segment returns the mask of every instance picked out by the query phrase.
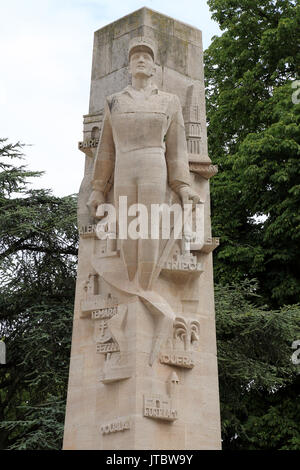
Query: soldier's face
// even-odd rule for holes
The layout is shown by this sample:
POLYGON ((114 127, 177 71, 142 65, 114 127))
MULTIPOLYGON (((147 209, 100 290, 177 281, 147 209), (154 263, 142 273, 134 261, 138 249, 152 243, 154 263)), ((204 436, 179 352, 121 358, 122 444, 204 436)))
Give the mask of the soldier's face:
POLYGON ((132 53, 132 54, 130 58, 129 70, 133 77, 138 77, 144 76, 148 77, 152 76, 154 73, 154 62, 150 53, 143 51, 139 51, 132 53))

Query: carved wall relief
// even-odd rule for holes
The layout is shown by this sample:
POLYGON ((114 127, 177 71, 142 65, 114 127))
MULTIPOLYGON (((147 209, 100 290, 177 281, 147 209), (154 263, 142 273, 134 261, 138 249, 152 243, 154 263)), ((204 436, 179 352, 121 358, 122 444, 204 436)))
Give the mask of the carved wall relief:
POLYGON ((190 250, 195 251, 200 251, 207 254, 211 252, 218 247, 220 243, 220 238, 210 237, 205 240, 204 244, 200 244, 196 242, 192 241, 190 244, 190 250))
POLYGON ((174 324, 174 342, 175 348, 182 349, 189 352, 193 350, 198 345, 199 341, 200 325, 199 321, 195 320, 186 319, 181 317, 176 317, 174 324))
POLYGON ((130 429, 130 422, 129 418, 117 418, 117 419, 111 422, 101 425, 100 430, 100 432, 104 435, 105 435, 117 432, 128 430, 130 429))
POLYGON ((103 369, 100 378, 102 382, 107 383, 131 377, 132 369, 129 365, 127 341, 125 333, 127 317, 127 306, 118 303, 118 299, 110 294, 105 296, 98 294, 99 286, 99 277, 95 274, 90 274, 88 279, 84 284, 84 297, 81 302, 81 306, 82 318, 90 318, 94 323, 94 341, 96 345, 96 353, 105 355, 105 359, 103 369))
POLYGON ((131 377, 133 369, 132 364, 131 357, 128 351, 128 339, 126 335, 128 310, 126 305, 118 305, 117 312, 116 314, 111 316, 109 320, 107 320, 107 325, 113 339, 112 343, 106 343, 102 344, 102 349, 105 344, 111 344, 111 348, 116 347, 110 351, 108 347, 106 349, 105 361, 102 373, 99 379, 104 383, 109 383, 125 379, 131 377))
POLYGON ((79 142, 78 143, 78 148, 83 152, 89 157, 93 158, 97 148, 99 141, 103 118, 103 110, 99 111, 99 113, 84 115, 84 128, 83 132, 84 136, 84 140, 79 142))
POLYGON ((100 258, 119 256, 119 250, 118 241, 117 237, 115 224, 110 223, 108 217, 105 217, 96 224, 84 225, 80 227, 79 232, 81 238, 93 238, 97 240, 97 253, 100 258))
POLYGON ((144 394, 144 416, 150 418, 161 420, 170 421, 175 421, 178 417, 178 412, 177 408, 179 379, 176 373, 174 371, 170 377, 167 384, 168 394, 165 395, 161 394, 144 394))
MULTIPOLYGON (((98 311, 99 318, 106 318, 112 316, 112 309, 108 313, 104 310, 109 309, 117 308, 118 304, 118 299, 110 294, 104 296, 99 294, 99 275, 94 273, 88 274, 88 279, 84 283, 83 288, 84 292, 83 297, 81 301, 81 317, 88 317, 90 318, 97 313, 91 313, 98 311)), ((118 313, 115 310, 114 313, 118 313)))
POLYGON ((199 99, 199 92, 194 85, 191 85, 187 91, 186 105, 183 111, 185 126, 187 145, 188 151, 190 155, 194 158, 198 158, 206 152, 206 148, 203 139, 203 132, 201 126, 201 113, 199 99))
POLYGON ((88 225, 84 225, 80 226, 79 230, 79 234, 81 238, 95 238, 96 234, 96 232, 97 224, 92 224, 88 225))
POLYGON ((211 164, 211 160, 207 158, 206 157, 204 161, 190 161, 189 168, 190 166, 190 171, 198 174, 204 178, 209 179, 214 176, 218 173, 218 166, 216 165, 211 164))
POLYGON ((96 345, 96 349, 97 353, 104 354, 115 352, 120 350, 118 345, 109 328, 107 319, 99 319, 92 317, 95 321, 96 319, 95 328, 94 338, 96 345))
POLYGON ((188 152, 189 152, 190 171, 194 172, 206 179, 208 179, 215 175, 218 171, 217 165, 213 165, 207 153, 207 139, 205 129, 205 121, 203 121, 203 117, 199 100, 200 96, 199 85, 192 85, 187 89, 186 105, 183 112, 184 116, 186 135, 188 152))
POLYGON ((203 272, 203 269, 201 263, 197 262, 197 257, 190 253, 182 254, 176 253, 173 257, 164 264, 163 270, 173 270, 180 273, 193 272, 199 274, 203 272))
POLYGON ((200 323, 196 320, 188 319, 181 317, 176 317, 173 326, 173 337, 168 339, 166 345, 160 353, 160 362, 162 363, 190 369, 194 367, 194 363, 193 352, 199 345, 200 323))
POLYGON ((184 281, 188 280, 191 276, 196 277, 200 275, 203 271, 202 263, 198 262, 197 256, 191 253, 185 248, 190 244, 183 239, 182 244, 182 250, 177 244, 171 252, 170 255, 163 265, 161 272, 162 275, 173 280, 184 281))
POLYGON ((117 238, 116 227, 115 223, 110 223, 108 215, 98 222, 96 229, 96 236, 99 240, 97 242, 97 253, 100 258, 108 257, 119 256, 119 250, 117 244, 117 238))

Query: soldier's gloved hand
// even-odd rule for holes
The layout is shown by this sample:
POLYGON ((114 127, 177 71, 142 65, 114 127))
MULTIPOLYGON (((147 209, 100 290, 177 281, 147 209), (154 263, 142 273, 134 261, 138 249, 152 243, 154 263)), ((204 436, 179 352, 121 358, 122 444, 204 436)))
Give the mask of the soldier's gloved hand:
POLYGON ((202 202, 200 197, 199 194, 195 191, 188 185, 183 185, 178 188, 178 192, 182 201, 182 204, 190 204, 192 203, 194 207, 197 204, 202 202))
POLYGON ((89 208, 90 213, 93 217, 97 217, 96 216, 97 209, 99 205, 104 203, 105 201, 105 197, 102 191, 98 190, 93 190, 91 194, 87 203, 87 207, 89 208))

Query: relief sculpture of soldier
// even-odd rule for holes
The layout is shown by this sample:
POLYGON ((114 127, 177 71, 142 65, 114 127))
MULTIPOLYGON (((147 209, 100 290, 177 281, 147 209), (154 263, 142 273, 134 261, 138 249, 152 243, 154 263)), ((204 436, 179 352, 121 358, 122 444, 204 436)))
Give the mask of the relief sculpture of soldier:
MULTIPOLYGON (((120 196, 127 196, 128 207, 135 203, 145 204, 150 215, 151 204, 163 204, 166 200, 168 185, 180 198, 183 204, 200 202, 200 198, 191 187, 185 131, 181 105, 176 95, 160 91, 151 81, 155 71, 155 48, 151 41, 146 38, 135 38, 131 43, 129 49, 129 69, 133 83, 120 92, 112 95, 106 99, 105 110, 102 132, 95 160, 92 183, 92 192, 88 202, 88 206, 92 215, 96 216, 97 207, 105 201, 105 190, 112 175, 114 172, 114 199, 116 208, 120 196)), ((151 277, 159 259, 159 240, 149 238, 136 240, 128 238, 120 241, 121 256, 126 266, 129 280, 136 280, 141 288, 145 290, 149 289, 151 277)))

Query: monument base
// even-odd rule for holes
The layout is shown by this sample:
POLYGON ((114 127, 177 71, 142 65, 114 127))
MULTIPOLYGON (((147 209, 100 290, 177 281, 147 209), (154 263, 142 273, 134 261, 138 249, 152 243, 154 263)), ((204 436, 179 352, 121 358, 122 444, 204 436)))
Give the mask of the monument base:
MULTIPOLYGON (((126 354, 120 352, 96 353, 95 348, 94 320, 87 318, 79 318, 74 326, 72 357, 65 434, 64 449, 90 450, 97 449, 157 450, 196 449, 220 449, 219 429, 212 424, 217 422, 219 417, 217 383, 215 374, 208 372, 216 367, 216 358, 215 351, 209 351, 209 337, 206 345, 202 344, 202 349, 207 348, 206 352, 193 351, 193 369, 187 368, 185 364, 168 364, 157 361, 150 367, 149 362, 153 345, 153 338, 156 328, 156 320, 140 299, 132 297, 126 306, 126 310, 116 314, 108 324, 113 336, 119 339, 122 327, 126 333, 121 348, 127 343, 126 354)), ((209 319, 205 318, 202 322, 209 332, 209 319)), ((172 356, 182 357, 175 351, 172 356)), ((171 318, 168 327, 173 328, 171 318)))

